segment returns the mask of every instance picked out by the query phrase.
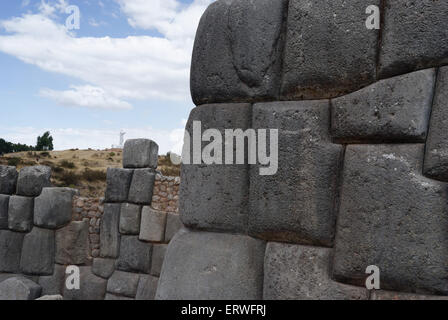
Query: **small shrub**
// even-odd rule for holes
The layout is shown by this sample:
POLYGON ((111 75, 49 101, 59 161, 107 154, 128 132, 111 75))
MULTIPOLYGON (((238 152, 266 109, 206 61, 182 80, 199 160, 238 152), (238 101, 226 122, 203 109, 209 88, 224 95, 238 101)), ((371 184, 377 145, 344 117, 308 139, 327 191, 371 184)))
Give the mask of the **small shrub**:
POLYGON ((108 156, 113 157, 117 155, 113 152, 112 152, 108 154, 110 155, 108 156))
POLYGON ((64 170, 62 167, 58 166, 53 166, 52 169, 53 172, 57 174, 61 174, 65 171, 64 170))
POLYGON ((82 178, 87 181, 89 182, 102 181, 106 181, 106 172, 101 170, 92 170, 87 168, 83 171, 82 176, 82 178))
POLYGON ((58 178, 62 182, 64 186, 74 186, 78 185, 80 180, 80 176, 74 172, 70 171, 66 171, 64 170, 60 175, 58 178))
POLYGON ((21 159, 16 157, 12 157, 14 158, 8 158, 7 162, 9 166, 14 166, 14 167, 18 166, 21 162, 21 159))
POLYGON ((51 158, 51 157, 50 153, 45 151, 46 152, 41 152, 40 155, 42 157, 47 157, 51 158))
POLYGON ((60 166, 67 169, 75 169, 76 167, 76 166, 73 162, 65 160, 63 160, 60 162, 60 166))

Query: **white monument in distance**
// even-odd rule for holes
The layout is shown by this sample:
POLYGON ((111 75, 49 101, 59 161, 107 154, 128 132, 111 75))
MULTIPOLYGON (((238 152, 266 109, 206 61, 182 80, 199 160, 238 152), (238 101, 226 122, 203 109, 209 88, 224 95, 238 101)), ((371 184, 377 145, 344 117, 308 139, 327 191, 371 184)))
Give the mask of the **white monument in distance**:
POLYGON ((123 149, 124 145, 124 137, 126 133, 124 130, 121 130, 119 136, 120 136, 119 141, 119 145, 112 145, 112 148, 117 149, 123 149))

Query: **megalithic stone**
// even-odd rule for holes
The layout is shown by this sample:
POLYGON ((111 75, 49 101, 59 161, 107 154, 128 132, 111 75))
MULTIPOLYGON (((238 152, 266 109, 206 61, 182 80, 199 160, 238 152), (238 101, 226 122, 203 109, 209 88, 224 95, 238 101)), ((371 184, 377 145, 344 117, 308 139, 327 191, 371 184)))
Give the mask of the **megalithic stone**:
POLYGON ((20 266, 21 266, 21 270, 24 274, 35 275, 43 275, 45 276, 52 275, 54 270, 55 250, 55 231, 51 230, 34 227, 31 232, 24 237, 20 266))
POLYGON ((11 196, 9 201, 8 214, 8 226, 10 230, 21 232, 30 232, 33 226, 34 199, 31 197, 15 196, 11 196))
POLYGON ((123 168, 151 168, 156 169, 158 162, 158 154, 159 146, 154 141, 147 139, 132 139, 126 141, 124 145, 123 152, 123 168))
POLYGON ((0 194, 11 195, 15 193, 17 185, 18 173, 15 167, 10 166, 6 166, 0 165, 0 194))
POLYGON ((119 224, 120 218, 120 212, 121 204, 105 204, 104 209, 104 213, 101 221, 100 234, 100 256, 104 258, 117 258, 119 254, 120 244, 119 224))
POLYGON ((39 196, 43 188, 51 187, 51 181, 50 183, 51 173, 51 168, 46 166, 35 166, 31 167, 25 167, 20 170, 18 178, 17 187, 17 195, 24 196, 35 197, 39 196))
POLYGON ((71 221, 72 215, 72 209, 73 197, 77 194, 78 190, 67 188, 44 188, 40 196, 35 199, 34 206, 34 224, 39 227, 51 229, 57 229, 66 225, 71 221))

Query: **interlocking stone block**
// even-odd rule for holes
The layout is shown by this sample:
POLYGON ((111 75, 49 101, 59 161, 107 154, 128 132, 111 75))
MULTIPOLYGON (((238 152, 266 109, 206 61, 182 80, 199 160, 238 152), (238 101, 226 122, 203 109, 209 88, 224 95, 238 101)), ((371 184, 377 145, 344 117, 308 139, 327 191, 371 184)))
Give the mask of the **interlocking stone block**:
POLYGON ((131 273, 118 271, 115 271, 112 276, 109 280, 107 286, 107 292, 110 293, 134 298, 136 296, 140 275, 135 273, 131 273))
POLYGON ((116 264, 117 269, 122 271, 135 272, 139 272, 149 274, 151 267, 151 260, 152 246, 151 244, 140 241, 137 236, 121 236, 120 254, 116 264))
POLYGON ((0 272, 15 273, 19 273, 20 269, 20 262, 22 246, 23 242, 24 234, 5 230, 0 230, 0 272))
POLYGON ((379 34, 377 30, 370 30, 366 28, 365 23, 367 17, 365 13, 368 6, 373 5, 379 6, 381 0, 353 0, 349 2, 341 0, 326 0, 322 1, 304 0, 290 0, 288 13, 287 34, 283 66, 283 80, 281 92, 282 100, 310 100, 336 97, 359 89, 375 81, 377 46, 379 34))
POLYGON ((51 229, 56 229, 65 226, 71 221, 72 213, 72 207, 73 197, 77 194, 78 190, 67 188, 44 188, 40 196, 35 199, 34 206, 34 224, 39 227, 51 229))
POLYGON ((445 265, 448 260, 448 205, 448 185, 422 176, 422 162, 424 154, 424 145, 415 144, 399 145, 349 145, 346 151, 335 250, 333 276, 336 280, 363 286, 366 278, 365 269, 371 265, 379 266, 381 274, 381 289, 423 294, 448 294, 448 270, 445 265))
POLYGON ((264 299, 269 300, 367 300, 369 296, 367 289, 343 284, 331 280, 329 273, 331 261, 331 249, 279 243, 267 243, 264 268, 264 299))
POLYGON ((144 206, 142 211, 142 215, 140 231, 139 239, 145 241, 160 242, 164 242, 164 237, 166 224, 167 214, 164 212, 155 210, 148 206, 144 206))
POLYGON ((136 169, 134 172, 130 188, 128 199, 131 202, 139 204, 151 204, 152 201, 153 191, 155 180, 155 173, 153 169, 136 169))
POLYGON ((61 295, 65 286, 66 271, 66 267, 56 264, 54 267, 54 273, 49 276, 40 276, 38 280, 38 284, 42 287, 42 295, 61 295))
POLYGON ((64 300, 104 300, 106 292, 107 280, 101 278, 94 275, 91 271, 91 267, 80 267, 80 288, 78 291, 77 289, 69 290, 65 285, 64 292, 64 300))
POLYGON ((206 299, 217 300, 258 300, 262 298, 263 268, 263 262, 266 242, 245 236, 218 233, 198 232, 191 232, 184 229, 173 238, 168 248, 157 291, 156 300, 202 300, 206 299))
POLYGON ((448 66, 446 67, 440 68, 438 73, 436 91, 434 99, 426 148, 424 167, 424 174, 431 178, 443 181, 448 182, 448 130, 447 132, 448 118, 448 66))
POLYGON ((123 168, 151 168, 156 169, 158 164, 158 154, 159 146, 154 141, 147 139, 132 139, 126 141, 124 146, 123 153, 123 168))
POLYGON ((152 276, 159 277, 161 272, 163 263, 165 256, 167 248, 167 244, 155 244, 157 245, 153 245, 152 258, 151 272, 150 273, 152 276))
POLYGON ((258 104, 254 106, 253 124, 254 128, 278 129, 278 172, 274 175, 260 176, 260 165, 252 165, 250 176, 250 205, 249 234, 266 240, 325 246, 332 246, 335 230, 336 216, 334 205, 337 193, 339 170, 343 149, 341 145, 332 144, 329 133, 330 121, 330 106, 327 100, 320 101, 280 102, 258 104))
POLYGON ((11 195, 15 193, 16 191, 17 181, 18 177, 18 173, 15 167, 10 166, 6 166, 0 165, 0 194, 11 195))
POLYGON ((10 197, 11 196, 7 195, 0 194, 0 230, 4 230, 8 229, 8 213, 9 201, 10 197))
POLYGON ((120 212, 121 204, 105 204, 104 209, 104 213, 101 221, 100 234, 100 256, 104 258, 117 258, 119 254, 120 239, 119 228, 120 212))
POLYGON ((120 301, 122 300, 127 301, 131 301, 135 299, 126 297, 122 296, 119 296, 107 293, 106 294, 105 300, 110 301, 120 301))
POLYGON ((105 202, 123 202, 127 201, 128 196, 131 182, 134 170, 130 169, 108 168, 107 171, 107 183, 105 197, 105 202))
POLYGON ((447 26, 448 6, 448 1, 419 0, 421 1, 397 0, 395 1, 385 1, 384 16, 384 21, 382 29, 382 37, 379 64, 379 77, 384 78, 416 70, 426 68, 442 65, 448 63, 448 30, 447 26))
POLYGON ((54 270, 55 244, 55 231, 51 230, 34 227, 31 232, 27 234, 24 238, 20 265, 22 273, 34 275, 52 275, 54 270))
POLYGON ((18 178, 17 187, 17 195, 33 197, 39 196, 43 188, 51 187, 50 176, 51 178, 51 168, 46 166, 35 166, 31 167, 25 167, 20 170, 18 178))
POLYGON ((139 281, 137 289, 136 298, 136 300, 154 300, 155 298, 159 278, 147 275, 141 275, 139 281))
POLYGON ((22 232, 28 232, 32 229, 33 225, 33 215, 34 199, 29 197, 15 196, 11 196, 9 201, 8 214, 8 226, 10 230, 22 232))
POLYGON ((0 283, 0 300, 8 300, 12 301, 23 300, 33 300, 37 298, 41 295, 41 287, 32 281, 23 277, 12 277, 0 283))
POLYGON ((237 0, 227 0, 213 2, 202 16, 196 36, 193 53, 191 73, 191 89, 193 100, 196 105, 219 102, 245 102, 264 99, 272 99, 278 96, 282 61, 281 57, 284 44, 284 27, 282 22, 286 20, 287 6, 287 0, 274 1, 270 0, 245 1, 237 0))
POLYGON ((132 235, 138 235, 140 231, 141 214, 142 206, 127 203, 123 203, 121 206, 120 217, 120 221, 119 230, 121 234, 132 235))
POLYGON ((448 300, 448 296, 421 295, 408 293, 398 292, 394 292, 382 290, 373 290, 370 299, 373 300, 448 300))
POLYGON ((92 272, 96 275, 101 277, 108 280, 115 270, 115 260, 112 259, 96 258, 93 261, 92 268, 92 272))
POLYGON ((332 134, 334 139, 341 143, 383 142, 425 142, 432 105, 435 80, 435 69, 428 69, 380 81, 354 93, 332 100, 332 134))
MULTIPOLYGON (((183 164, 181 173, 180 198, 181 218, 183 223, 190 228, 213 231, 217 230, 246 233, 247 229, 247 208, 249 185, 247 161, 243 164, 222 165, 226 162, 235 163, 235 159, 225 159, 225 146, 222 147, 223 164, 183 164)), ((224 137, 226 129, 236 130, 240 129, 244 131, 250 127, 251 119, 251 104, 214 104, 199 106, 192 110, 186 128, 193 142, 193 133, 194 122, 200 121, 202 132, 211 129, 219 130, 224 137)), ((237 143, 234 140, 234 146, 233 158, 236 158, 235 153, 237 143)), ((207 145, 211 142, 202 142, 202 151, 207 145)), ((191 154, 195 155, 193 143, 191 143, 191 154)), ((184 159, 188 159, 188 155, 183 154, 184 159)), ((192 156, 189 163, 193 163, 192 156)), ((247 160, 247 151, 244 156, 247 160)), ((195 134, 199 135, 197 129, 195 134)), ((225 141, 223 137, 223 146, 225 141)))
POLYGON ((181 229, 183 225, 180 218, 179 214, 171 213, 167 213, 167 219, 165 233, 165 242, 170 242, 171 240, 177 232, 181 229))
POLYGON ((64 265, 80 265, 86 263, 88 259, 89 243, 89 224, 85 221, 80 222, 72 222, 67 226, 56 231, 56 254, 55 259, 56 263, 64 265))

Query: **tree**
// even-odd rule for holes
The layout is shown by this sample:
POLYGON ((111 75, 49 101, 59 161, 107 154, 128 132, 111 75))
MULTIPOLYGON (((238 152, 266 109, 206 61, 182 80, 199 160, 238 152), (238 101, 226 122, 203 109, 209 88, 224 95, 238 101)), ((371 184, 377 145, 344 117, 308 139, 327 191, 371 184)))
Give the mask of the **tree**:
POLYGON ((7 153, 11 153, 13 149, 11 143, 4 140, 5 139, 0 139, 0 155, 7 154, 7 153))
POLYGON ((40 151, 47 150, 51 151, 54 149, 53 144, 53 137, 51 136, 49 131, 47 131, 41 136, 40 136, 37 138, 36 151, 40 151))

